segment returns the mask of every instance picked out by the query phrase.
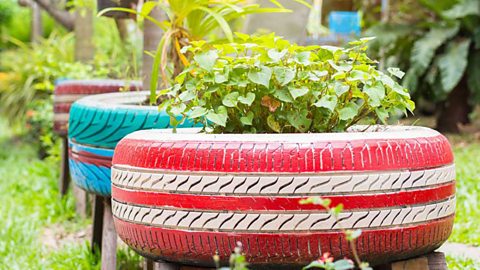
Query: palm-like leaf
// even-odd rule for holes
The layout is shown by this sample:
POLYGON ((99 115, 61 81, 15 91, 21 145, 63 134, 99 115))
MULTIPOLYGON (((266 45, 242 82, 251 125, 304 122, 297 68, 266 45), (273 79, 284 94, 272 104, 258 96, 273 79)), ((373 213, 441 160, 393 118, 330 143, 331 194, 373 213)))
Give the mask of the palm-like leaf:
POLYGON ((441 78, 440 78, 443 90, 448 93, 459 83, 466 69, 468 61, 468 53, 471 40, 469 39, 458 41, 453 41, 448 44, 446 52, 438 56, 438 65, 440 72, 441 78))
POLYGON ((460 25, 456 24, 452 26, 442 27, 437 27, 431 28, 429 32, 424 36, 415 42, 412 51, 410 61, 412 66, 418 74, 423 74, 431 62, 436 50, 447 40, 454 36, 459 30, 459 26, 460 25))

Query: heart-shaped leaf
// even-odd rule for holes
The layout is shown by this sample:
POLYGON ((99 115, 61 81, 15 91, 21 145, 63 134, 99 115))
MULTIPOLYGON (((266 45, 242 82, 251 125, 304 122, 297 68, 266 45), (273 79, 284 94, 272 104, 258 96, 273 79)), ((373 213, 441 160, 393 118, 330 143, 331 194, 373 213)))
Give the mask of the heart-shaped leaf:
POLYGON ((244 96, 240 96, 238 97, 238 101, 243 104, 250 106, 253 102, 255 99, 255 94, 250 92, 244 96))
POLYGON ((268 67, 264 66, 260 66, 260 67, 249 71, 248 76, 248 77, 251 82, 265 86, 267 88, 269 88, 270 81, 272 74, 272 70, 268 67))

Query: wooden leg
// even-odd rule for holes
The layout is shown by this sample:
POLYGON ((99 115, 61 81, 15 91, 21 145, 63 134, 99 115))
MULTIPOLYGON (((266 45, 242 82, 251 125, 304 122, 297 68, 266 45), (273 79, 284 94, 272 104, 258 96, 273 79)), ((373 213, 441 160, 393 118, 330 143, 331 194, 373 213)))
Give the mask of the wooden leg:
POLYGON ((143 266, 143 270, 153 270, 154 261, 151 260, 147 258, 144 258, 143 266))
POLYGON ((116 258, 117 240, 117 236, 114 225, 112 212, 111 205, 111 199, 107 197, 104 201, 103 226, 102 249, 102 270, 116 270, 116 258))
POLYGON ((175 264, 170 263, 162 261, 158 261, 154 263, 154 270, 180 270, 180 266, 175 264))
POLYGON ((94 204, 93 219, 92 236, 91 245, 91 249, 93 253, 95 249, 100 249, 101 251, 102 243, 102 230, 103 226, 104 206, 104 198, 101 196, 95 196, 93 206, 94 204))
POLYGON ((60 195, 63 197, 67 192, 70 181, 69 164, 68 159, 69 161, 68 152, 68 138, 66 137, 62 137, 61 140, 62 140, 61 159, 61 168, 59 182, 59 187, 60 195))
POLYGON ((433 252, 419 257, 391 263, 380 266, 373 268, 376 270, 448 270, 447 266, 445 256, 442 252, 433 252))

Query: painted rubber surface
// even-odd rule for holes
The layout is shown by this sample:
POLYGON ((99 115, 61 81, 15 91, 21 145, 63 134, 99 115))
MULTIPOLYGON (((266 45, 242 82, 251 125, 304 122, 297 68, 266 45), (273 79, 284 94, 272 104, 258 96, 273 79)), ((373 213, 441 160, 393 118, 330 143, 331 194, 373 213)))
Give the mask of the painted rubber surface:
POLYGON ((225 263, 238 240, 242 243, 248 261, 253 264, 305 265, 327 251, 337 258, 352 257, 351 251, 340 229, 361 229, 363 233, 356 243, 358 252, 362 258, 373 264, 420 255, 432 251, 441 245, 451 233, 455 208, 455 171, 451 148, 445 137, 433 130, 419 127, 388 127, 372 132, 355 132, 332 134, 219 134, 195 134, 196 129, 184 129, 173 135, 170 130, 152 130, 135 132, 122 139, 115 149, 112 171, 112 206, 117 232, 128 245, 143 255, 152 258, 202 265, 213 265, 212 255, 218 253, 225 263), (332 205, 343 204, 345 208, 337 220, 319 206, 298 204, 299 200, 310 196, 321 196, 332 200, 332 205))
POLYGON ((68 131, 68 123, 70 107, 73 102, 85 96, 113 92, 117 92, 121 89, 125 89, 131 91, 141 89, 141 82, 134 81, 130 82, 120 80, 100 79, 96 79, 94 80, 62 80, 56 84, 54 92, 54 131, 60 135, 65 136, 68 131))
MULTIPOLYGON (((169 127, 169 116, 164 112, 159 112, 157 106, 140 106, 134 104, 141 104, 150 95, 148 91, 135 92, 111 93, 88 96, 77 101, 73 104, 70 112, 69 129, 70 161, 69 161, 72 178, 77 185, 89 192, 109 197, 111 193, 110 170, 113 150, 119 140, 129 133, 142 129, 163 128, 169 127)), ((182 127, 192 127, 192 122, 186 122, 182 127)))
POLYGON ((87 146, 73 143, 70 140, 69 145, 69 163, 71 176, 77 185, 86 191, 109 197, 111 193, 111 183, 110 179, 111 169, 111 163, 114 150, 87 146))

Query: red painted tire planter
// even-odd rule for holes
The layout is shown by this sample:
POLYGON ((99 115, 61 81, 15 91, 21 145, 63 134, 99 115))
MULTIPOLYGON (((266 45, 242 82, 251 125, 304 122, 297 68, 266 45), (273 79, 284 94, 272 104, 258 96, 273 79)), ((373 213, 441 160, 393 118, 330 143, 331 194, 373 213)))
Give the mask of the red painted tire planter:
POLYGON ((92 80, 65 80, 61 81, 55 86, 54 95, 54 131, 61 136, 66 136, 68 132, 68 124, 70 108, 73 102, 85 96, 113 92, 118 92, 119 90, 127 87, 127 90, 136 90, 141 89, 141 82, 131 81, 133 82, 119 80, 101 79, 94 79, 92 80))
POLYGON ((360 258, 374 264, 420 255, 434 250, 447 240, 452 230, 455 206, 455 172, 451 148, 446 138, 434 130, 420 127, 387 127, 380 131, 327 134, 196 134, 194 129, 184 129, 173 135, 170 131, 151 130, 132 133, 120 141, 115 150, 112 171, 112 206, 117 233, 128 245, 143 255, 155 259, 201 265, 213 265, 212 255, 218 253, 225 263, 238 241, 242 243, 248 262, 258 265, 304 265, 329 251, 335 258, 352 257, 351 251, 340 229, 362 229, 363 233, 356 243, 360 258), (338 222, 318 205, 299 205, 299 199, 310 196, 320 196, 332 199, 332 206, 343 202, 344 208, 338 222))

